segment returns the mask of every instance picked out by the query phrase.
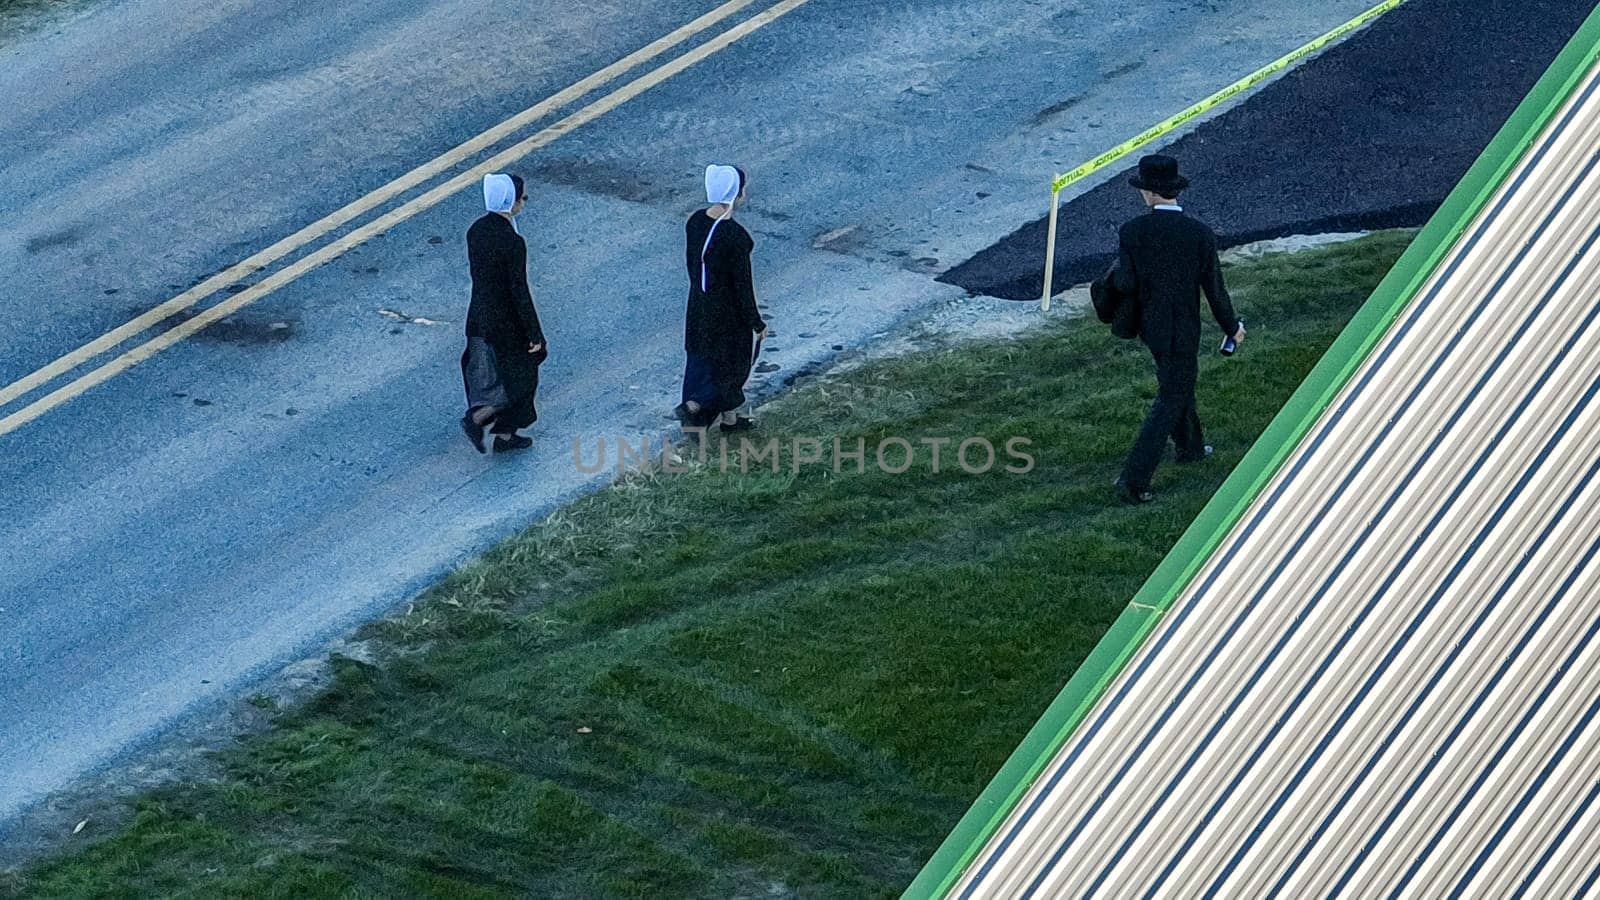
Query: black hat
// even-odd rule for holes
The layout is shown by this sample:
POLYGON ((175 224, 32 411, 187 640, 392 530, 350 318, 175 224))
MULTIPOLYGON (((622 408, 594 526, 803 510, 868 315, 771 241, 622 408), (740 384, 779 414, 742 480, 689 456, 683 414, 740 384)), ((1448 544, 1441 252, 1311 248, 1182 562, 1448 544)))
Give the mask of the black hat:
POLYGON ((1151 155, 1143 157, 1140 161, 1137 174, 1129 179, 1129 183, 1136 188, 1149 191, 1168 198, 1174 197, 1189 186, 1188 180, 1179 174, 1177 159, 1164 155, 1151 155))

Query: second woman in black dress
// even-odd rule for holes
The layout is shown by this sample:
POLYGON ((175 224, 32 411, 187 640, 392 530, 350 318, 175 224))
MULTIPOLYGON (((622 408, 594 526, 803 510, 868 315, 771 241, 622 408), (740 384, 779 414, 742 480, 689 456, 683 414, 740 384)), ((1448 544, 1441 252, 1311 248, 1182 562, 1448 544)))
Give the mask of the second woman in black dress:
POLYGON ((709 208, 693 213, 686 225, 686 262, 690 285, 686 314, 685 343, 687 361, 681 401, 674 413, 688 427, 706 427, 720 420, 723 432, 750 429, 753 420, 738 412, 745 403, 744 386, 749 377, 760 340, 765 337, 767 326, 757 308, 751 272, 752 237, 733 217, 736 207, 745 200, 747 180, 743 171, 733 166, 708 166, 705 181, 709 208))

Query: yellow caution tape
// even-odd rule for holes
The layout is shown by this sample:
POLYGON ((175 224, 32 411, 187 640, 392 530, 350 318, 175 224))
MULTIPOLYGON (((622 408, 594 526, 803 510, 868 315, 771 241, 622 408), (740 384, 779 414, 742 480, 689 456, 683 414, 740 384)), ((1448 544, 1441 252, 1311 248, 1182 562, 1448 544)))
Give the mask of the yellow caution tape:
POLYGON ((1312 55, 1401 5, 1406 0, 1386 0, 1364 13, 1177 114, 1070 171, 1055 178, 1052 184, 1052 192, 1058 194, 1067 187, 1238 95, 1249 90, 1307 57, 1312 55))

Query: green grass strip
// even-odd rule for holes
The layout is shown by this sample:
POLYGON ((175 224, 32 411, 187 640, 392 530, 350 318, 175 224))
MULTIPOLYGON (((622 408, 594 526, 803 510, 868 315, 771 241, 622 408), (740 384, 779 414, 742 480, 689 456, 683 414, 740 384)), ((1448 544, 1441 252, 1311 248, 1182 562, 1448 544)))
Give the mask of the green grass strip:
POLYGON ((1597 9, 1584 24, 1281 411, 1085 661, 905 892, 907 899, 946 896, 1049 763, 1170 608, 1392 325, 1575 91, 1600 54, 1600 13, 1597 9))

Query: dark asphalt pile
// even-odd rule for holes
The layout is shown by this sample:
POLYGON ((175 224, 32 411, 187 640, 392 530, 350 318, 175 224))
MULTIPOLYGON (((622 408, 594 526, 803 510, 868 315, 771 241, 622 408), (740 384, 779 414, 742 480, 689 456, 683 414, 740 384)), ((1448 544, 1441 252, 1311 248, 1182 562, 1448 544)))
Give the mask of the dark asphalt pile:
MULTIPOLYGON (((1216 229, 1225 247, 1282 236, 1421 225, 1432 215, 1593 8, 1585 0, 1411 0, 1358 35, 1290 73, 1235 109, 1208 122, 1162 151, 1176 156, 1193 184, 1182 200, 1187 209, 1216 229)), ((1142 211, 1136 194, 1126 183, 1130 169, 1062 206, 1054 281, 1061 288, 1094 279, 1115 257, 1117 225, 1142 211)), ((1042 217, 939 278, 979 294, 1032 301, 1040 296, 1047 220, 1042 217)))

